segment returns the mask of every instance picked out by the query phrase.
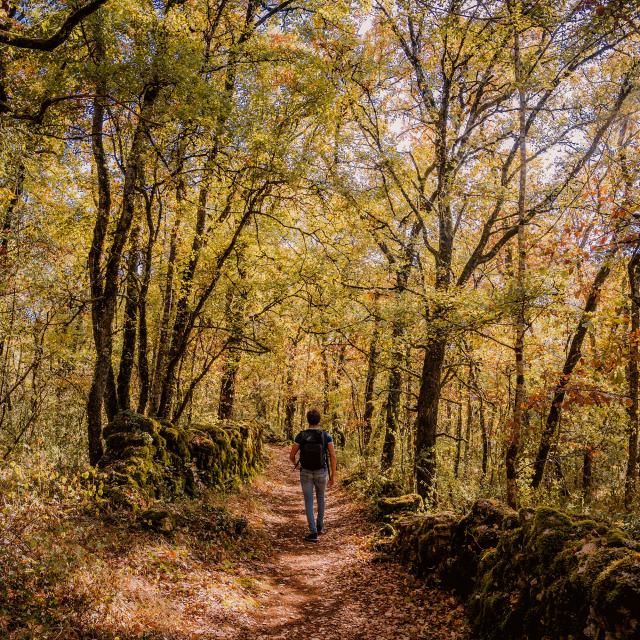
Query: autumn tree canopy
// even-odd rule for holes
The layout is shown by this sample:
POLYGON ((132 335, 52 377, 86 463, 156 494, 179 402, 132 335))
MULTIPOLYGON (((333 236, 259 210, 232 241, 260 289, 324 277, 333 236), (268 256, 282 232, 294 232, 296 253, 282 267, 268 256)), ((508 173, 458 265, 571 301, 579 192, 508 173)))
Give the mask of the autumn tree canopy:
POLYGON ((458 508, 479 496, 504 497, 512 506, 548 499, 606 510, 637 509, 640 294, 638 187, 639 18, 635 2, 620 0, 454 0, 261 2, 256 0, 82 1, 0 3, 0 457, 9 462, 36 453, 51 464, 70 468, 100 461, 104 426, 125 410, 186 424, 205 418, 258 420, 285 438, 298 431, 307 408, 317 407, 346 457, 359 458, 429 500, 458 508))

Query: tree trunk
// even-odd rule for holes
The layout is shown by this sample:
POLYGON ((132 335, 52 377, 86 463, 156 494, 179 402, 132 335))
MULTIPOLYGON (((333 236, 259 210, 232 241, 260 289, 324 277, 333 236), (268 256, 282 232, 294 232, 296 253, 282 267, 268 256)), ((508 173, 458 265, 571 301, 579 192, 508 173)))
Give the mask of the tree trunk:
MULTIPOLYGON (((293 441, 293 436, 297 400, 297 396, 291 393, 286 397, 285 408, 285 422, 284 426, 285 436, 286 440, 293 441)), ((289 382, 289 377, 287 377, 287 381, 289 382)))
POLYGON ((294 367, 297 344, 297 342, 294 342, 287 366, 285 388, 286 386, 284 426, 285 439, 292 441, 294 436, 294 426, 297 400, 297 396, 294 392, 294 367))
POLYGON ((338 404, 337 399, 342 375, 344 372, 344 364, 346 353, 346 343, 343 343, 340 348, 335 374, 331 382, 331 394, 333 399, 331 415, 331 426, 334 438, 334 442, 337 447, 344 447, 346 443, 346 436, 343 428, 340 422, 340 415, 338 409, 338 404))
POLYGON ((323 379, 323 397, 322 412, 324 416, 328 416, 330 408, 330 389, 331 389, 329 368, 327 352, 327 346, 323 345, 321 352, 321 359, 323 379))
MULTIPOLYGON (((9 261, 8 257, 9 245, 9 236, 14 223, 15 210, 22 196, 24 188, 25 170, 24 164, 21 160, 17 169, 16 180, 14 186, 13 191, 4 213, 2 225, 2 235, 0 239, 0 291, 4 294, 4 287, 9 275, 9 261)), ((4 353, 5 347, 5 336, 0 334, 0 357, 4 353)))
POLYGON ((367 372, 365 384, 364 395, 363 430, 363 451, 365 455, 368 450, 372 433, 372 420, 374 409, 373 397, 376 377, 377 373, 377 366, 379 331, 379 319, 376 310, 376 315, 374 319, 374 328, 369 350, 367 372))
POLYGON ((235 390, 237 375, 239 370, 240 354, 237 345, 237 341, 232 337, 230 340, 227 354, 223 366, 218 411, 218 418, 222 420, 229 420, 233 418, 233 414, 235 397, 235 390))
POLYGON ((139 295, 138 331, 139 335, 138 346, 138 375, 140 388, 137 412, 141 414, 145 414, 149 398, 151 387, 148 352, 147 297, 151 279, 153 249, 157 236, 157 230, 160 224, 160 219, 158 221, 155 232, 152 217, 153 191, 151 196, 146 199, 146 211, 148 234, 147 244, 144 259, 142 282, 139 295))
MULTIPOLYGON (((105 238, 111 210, 111 194, 107 163, 103 140, 104 120, 105 109, 103 97, 106 93, 106 82, 100 81, 96 87, 96 96, 93 102, 92 137, 92 150, 95 164, 98 195, 97 208, 92 240, 88 258, 88 266, 91 296, 92 327, 96 354, 96 363, 94 368, 93 379, 87 402, 89 462, 94 466, 102 455, 102 404, 108 371, 110 352, 105 343, 106 337, 102 322, 103 306, 102 260, 105 238)), ((100 62, 104 59, 105 53, 102 39, 98 37, 94 51, 100 62)))
POLYGON ((17 169, 15 183, 11 195, 4 213, 2 224, 2 234, 0 240, 0 278, 4 278, 7 268, 7 258, 8 252, 9 236, 13 227, 15 210, 22 196, 24 188, 25 170, 24 163, 20 160, 17 169))
MULTIPOLYGON (((435 335, 428 340, 425 349, 417 407, 414 466, 417 492, 432 505, 437 504, 436 475, 436 447, 439 403, 440 399, 442 374, 445 360, 448 338, 442 329, 434 329, 435 335)), ((435 256, 435 288, 437 292, 447 292, 451 283, 451 268, 453 252, 454 230, 449 195, 452 175, 448 155, 447 145, 450 89, 449 78, 444 76, 443 92, 438 119, 438 137, 436 147, 436 159, 438 170, 438 180, 435 196, 438 218, 438 250, 435 256)), ((433 313, 434 326, 447 315, 447 309, 438 304, 433 313)))
POLYGON ((120 269, 122 254, 127 241, 134 214, 135 190, 142 171, 142 155, 146 144, 148 124, 152 109, 159 92, 159 87, 154 84, 146 86, 126 164, 122 197, 121 212, 113 232, 113 239, 104 270, 104 281, 100 281, 99 268, 109 211, 104 205, 109 203, 105 186, 108 182, 106 159, 102 142, 102 133, 104 110, 100 98, 100 90, 94 104, 94 117, 92 131, 93 149, 98 177, 99 207, 89 261, 95 271, 92 286, 94 333, 96 348, 96 358, 92 382, 87 403, 89 454, 91 464, 96 464, 102 454, 101 434, 102 406, 112 368, 111 360, 113 343, 112 332, 118 294, 118 273, 120 269))
MULTIPOLYGON (((230 336, 228 342, 222 370, 222 375, 218 409, 218 418, 222 420, 228 420, 233 418, 236 381, 240 365, 243 328, 243 316, 246 304, 247 296, 246 292, 235 293, 232 286, 227 293, 226 317, 230 327, 230 336)), ((240 271, 240 279, 244 279, 244 273, 240 271)))
POLYGON ((515 334, 514 354, 515 358, 516 382, 513 406, 513 417, 509 435, 505 458, 507 501, 508 505, 515 509, 518 503, 517 462, 520 450, 524 406, 526 401, 525 380, 525 362, 526 304, 525 279, 526 271, 526 243, 525 236, 527 161, 526 156, 526 97, 523 85, 520 50, 520 36, 516 29, 514 36, 514 55, 515 81, 518 86, 519 106, 519 152, 520 158, 519 179, 518 216, 517 245, 518 255, 516 277, 516 308, 514 316, 515 334))
POLYGON ((150 413, 158 416, 159 410, 162 380, 166 365, 171 316, 174 304, 174 282, 179 232, 181 222, 183 195, 183 187, 180 182, 176 190, 177 209, 170 233, 169 250, 167 261, 167 269, 164 286, 162 302, 162 309, 158 334, 157 338, 158 342, 154 360, 150 402, 150 413))
POLYGON ((446 341, 441 338, 432 338, 427 344, 425 351, 417 408, 415 450, 415 471, 417 492, 432 504, 436 503, 436 453, 435 449, 442 375, 446 346, 446 341))
POLYGON ((561 417, 562 404, 565 398, 566 390, 573 372, 581 357, 581 350, 590 322, 591 316, 596 310, 600 292, 611 270, 610 261, 613 256, 613 252, 609 252, 606 256, 593 281, 587 301, 576 329, 573 335, 560 378, 555 388, 551 405, 534 464, 534 473, 531 483, 532 489, 537 489, 541 484, 544 474, 545 467, 556 431, 561 417))
POLYGON ((137 332, 139 300, 139 293, 138 272, 140 264, 140 259, 138 243, 139 242, 140 224, 135 224, 131 232, 130 249, 127 258, 127 270, 124 311, 123 326, 123 337, 120 364, 117 381, 117 391, 118 405, 121 410, 128 410, 130 406, 130 388, 134 362, 137 332))
POLYGON ((107 380, 104 397, 104 408, 108 421, 112 421, 119 410, 117 394, 116 380, 113 366, 110 362, 108 369, 107 380))
POLYGON ((639 359, 640 323, 640 252, 636 251, 627 266, 630 294, 630 319, 631 323, 629 337, 629 356, 627 370, 627 381, 630 404, 627 408, 628 418, 628 455, 625 482, 625 493, 624 504, 627 511, 632 510, 636 495, 638 458, 639 404, 639 370, 638 363, 639 359))
MULTIPOLYGON (((391 350, 386 403, 385 408, 385 426, 383 446, 381 458, 381 469, 385 471, 392 467, 395 455, 396 435, 398 428, 402 381, 401 364, 404 357, 403 346, 403 340, 406 329, 406 321, 401 314, 403 306, 403 295, 406 290, 415 254, 415 243, 420 227, 416 222, 411 229, 409 241, 404 248, 400 264, 396 266, 395 308, 393 310, 391 350)), ((391 263, 395 265, 396 260, 387 251, 387 257, 391 263)))
MULTIPOLYGON (((459 476, 459 472, 462 450, 462 445, 463 437, 462 439, 463 416, 462 402, 460 401, 457 408, 456 435, 456 451, 454 465, 454 476, 457 480, 459 476)), ((462 388, 459 384, 459 398, 462 398, 462 388)))
POLYGON ((467 385, 466 419, 463 464, 463 477, 467 478, 469 473, 469 469, 471 453, 471 438, 474 414, 474 410, 471 392, 470 391, 473 380, 473 370, 472 366, 469 366, 469 371, 467 385))
MULTIPOLYGON (((398 426, 398 419, 400 404, 402 379, 400 370, 397 364, 392 363, 388 380, 388 391, 387 400, 385 408, 385 428, 383 445, 381 459, 381 469, 383 472, 388 470, 393 464, 396 440, 396 433, 398 426)), ((397 358, 399 352, 394 352, 391 358, 397 358)))
POLYGON ((482 441, 482 454, 481 469, 483 478, 486 476, 489 456, 489 439, 486 425, 484 409, 484 402, 481 395, 479 399, 478 415, 482 441))

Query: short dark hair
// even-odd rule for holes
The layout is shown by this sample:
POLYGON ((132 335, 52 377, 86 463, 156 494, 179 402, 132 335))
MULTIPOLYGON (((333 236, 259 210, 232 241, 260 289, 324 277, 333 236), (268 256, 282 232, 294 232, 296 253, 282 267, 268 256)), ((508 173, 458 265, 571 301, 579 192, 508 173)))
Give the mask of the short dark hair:
POLYGON ((320 412, 314 408, 308 411, 306 415, 307 420, 310 425, 315 426, 320 422, 321 416, 320 412))

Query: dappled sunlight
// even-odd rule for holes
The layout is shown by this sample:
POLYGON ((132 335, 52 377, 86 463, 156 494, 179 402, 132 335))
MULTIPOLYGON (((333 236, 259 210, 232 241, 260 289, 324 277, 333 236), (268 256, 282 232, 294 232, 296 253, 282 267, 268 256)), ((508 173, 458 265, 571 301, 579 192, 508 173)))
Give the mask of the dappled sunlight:
POLYGON ((472 640, 640 639, 640 0, 0 0, 0 640, 472 640), (327 513, 311 514, 313 491, 327 513))
MULTIPOLYGON (((327 532, 318 546, 305 545, 301 540, 306 528, 298 476, 291 469, 284 450, 270 447, 266 473, 236 494, 220 497, 233 512, 246 514, 250 522, 250 541, 236 549, 225 550, 218 540, 203 549, 189 533, 181 530, 171 537, 107 527, 103 539, 93 540, 84 558, 55 589, 79 603, 77 615, 70 627, 101 639, 209 639, 250 640, 262 638, 300 639, 311 624, 327 640, 354 640, 377 637, 437 639, 441 623, 451 627, 451 619, 458 606, 449 596, 426 589, 398 566, 386 561, 383 572, 367 542, 373 526, 363 517, 363 505, 342 489, 328 494, 327 532), (444 620, 434 625, 426 604, 444 620)), ((459 619, 449 637, 463 639, 468 636, 459 619)))

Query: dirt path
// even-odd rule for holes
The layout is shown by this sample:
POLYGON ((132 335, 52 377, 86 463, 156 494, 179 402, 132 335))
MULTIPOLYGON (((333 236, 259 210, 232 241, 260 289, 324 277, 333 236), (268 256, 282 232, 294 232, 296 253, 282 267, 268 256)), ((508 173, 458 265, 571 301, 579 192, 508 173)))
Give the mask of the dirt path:
MULTIPOLYGON (((55 533, 56 562, 72 563, 53 593, 59 603, 67 603, 46 629, 34 635, 12 634, 11 639, 51 638, 69 640, 258 640, 262 639, 317 640, 470 640, 462 609, 448 594, 427 588, 396 563, 377 560, 368 543, 377 526, 364 518, 364 509, 349 492, 338 488, 328 493, 327 532, 318 545, 302 542, 307 531, 298 473, 291 468, 285 448, 269 447, 265 472, 239 492, 224 496, 214 491, 198 500, 187 500, 177 509, 191 509, 192 515, 168 538, 123 522, 110 525, 86 515, 70 521, 55 533), (249 519, 249 533, 237 539, 218 535, 220 505, 249 519)), ((3 639, 3 621, 0 616, 0 635, 3 639)), ((40 542, 34 548, 45 548, 40 542)))
POLYGON ((307 527, 297 472, 293 472, 285 450, 273 447, 269 451, 270 460, 265 472, 250 489, 254 507, 248 515, 252 525, 260 530, 274 551, 269 561, 245 565, 245 579, 252 574, 255 581, 255 607, 233 623, 234 630, 227 626, 225 637, 237 640, 265 638, 303 640, 372 640, 380 638, 407 639, 466 639, 470 637, 463 619, 463 611, 451 597, 438 591, 425 588, 423 584, 407 575, 406 569, 394 563, 378 561, 368 548, 367 537, 376 528, 363 517, 362 509, 346 491, 339 489, 329 492, 326 519, 327 532, 317 545, 302 542, 307 527))

